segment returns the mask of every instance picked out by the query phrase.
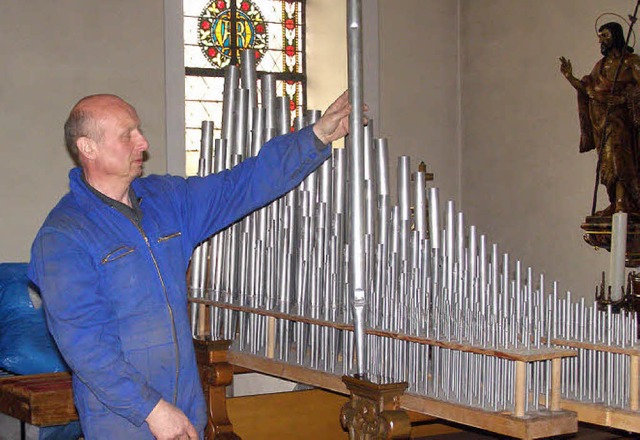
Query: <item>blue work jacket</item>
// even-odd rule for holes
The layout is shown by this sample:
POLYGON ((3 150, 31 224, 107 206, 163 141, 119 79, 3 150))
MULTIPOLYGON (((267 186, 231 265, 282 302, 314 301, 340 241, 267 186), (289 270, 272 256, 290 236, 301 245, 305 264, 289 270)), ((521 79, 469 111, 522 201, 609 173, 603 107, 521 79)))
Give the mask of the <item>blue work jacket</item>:
POLYGON ((49 328, 62 354, 72 370, 74 397, 86 439, 153 439, 145 420, 161 397, 181 409, 201 434, 206 424, 206 407, 197 369, 188 314, 186 272, 193 249, 201 241, 292 189, 331 155, 330 147, 318 148, 319 142, 309 127, 298 132, 275 138, 264 146, 258 156, 246 160, 232 169, 205 177, 152 176, 135 179, 131 185, 140 202, 142 214, 140 226, 100 199, 84 182, 79 168, 70 171, 70 190, 50 213, 33 243, 29 273, 31 280, 40 287, 49 328))

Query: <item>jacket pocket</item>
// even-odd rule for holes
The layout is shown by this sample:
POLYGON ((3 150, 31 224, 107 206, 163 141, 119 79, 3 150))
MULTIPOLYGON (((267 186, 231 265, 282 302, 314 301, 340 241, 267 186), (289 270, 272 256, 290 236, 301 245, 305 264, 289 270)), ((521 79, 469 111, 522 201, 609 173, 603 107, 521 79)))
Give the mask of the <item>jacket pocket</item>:
POLYGON ((158 243, 161 243, 167 241, 171 239, 176 238, 181 236, 181 232, 180 231, 172 233, 162 236, 161 236, 157 239, 158 243))
POLYGON ((134 252, 136 250, 132 247, 123 245, 110 252, 101 260, 102 264, 110 263, 126 256, 134 252))

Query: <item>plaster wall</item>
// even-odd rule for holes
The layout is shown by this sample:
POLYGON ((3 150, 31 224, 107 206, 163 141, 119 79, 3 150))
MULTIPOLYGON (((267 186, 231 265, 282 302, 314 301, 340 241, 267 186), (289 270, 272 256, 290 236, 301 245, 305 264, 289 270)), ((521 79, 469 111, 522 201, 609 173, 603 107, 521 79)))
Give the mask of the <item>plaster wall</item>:
POLYGON ((346 33, 346 8, 337 6, 330 0, 313 0, 307 2, 306 10, 307 16, 307 39, 306 43, 308 84, 307 95, 309 109, 325 110, 337 96, 347 88, 347 56, 346 33))
POLYGON ((397 0, 393 1, 379 1, 379 57, 380 121, 375 121, 378 137, 387 137, 389 141, 390 175, 391 183, 395 189, 397 156, 407 155, 412 158, 411 170, 415 171, 419 162, 424 160, 429 172, 435 173, 434 185, 439 187, 441 200, 460 200, 459 115, 458 14, 459 0, 397 0))
POLYGON ((2 156, 0 163, 0 196, 3 206, 0 216, 0 261, 28 261, 31 242, 46 215, 68 188, 67 172, 73 165, 64 146, 62 127, 71 107, 83 96, 95 93, 113 93, 121 95, 137 107, 151 146, 150 159, 146 165, 146 172, 157 173, 166 171, 164 127, 164 91, 163 10, 162 3, 155 0, 112 0, 108 2, 93 0, 31 0, 3 2, 0 17, 0 57, 3 61, 0 73, 0 149, 2 156))

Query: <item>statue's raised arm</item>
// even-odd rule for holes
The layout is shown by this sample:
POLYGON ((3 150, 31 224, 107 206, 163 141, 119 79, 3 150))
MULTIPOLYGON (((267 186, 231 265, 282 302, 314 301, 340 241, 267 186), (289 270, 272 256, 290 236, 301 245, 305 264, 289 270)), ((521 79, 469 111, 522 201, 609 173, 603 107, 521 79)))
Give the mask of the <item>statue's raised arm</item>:
POLYGON ((563 56, 559 58, 561 64, 560 66, 560 70, 563 75, 576 90, 580 91, 584 91, 584 85, 578 79, 573 76, 573 71, 571 61, 563 56))

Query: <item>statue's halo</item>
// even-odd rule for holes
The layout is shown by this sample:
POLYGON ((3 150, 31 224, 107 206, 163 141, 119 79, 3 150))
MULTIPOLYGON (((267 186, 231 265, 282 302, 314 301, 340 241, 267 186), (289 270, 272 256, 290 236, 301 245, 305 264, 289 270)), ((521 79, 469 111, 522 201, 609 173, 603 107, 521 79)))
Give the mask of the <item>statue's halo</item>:
MULTIPOLYGON (((626 24, 627 30, 630 26, 629 21, 622 16, 618 14, 611 12, 606 12, 601 14, 596 18, 595 23, 595 32, 598 36, 598 30, 601 26, 600 21, 603 17, 610 16, 614 16, 620 20, 612 20, 618 22, 625 28, 624 24, 626 24)), ((632 30, 633 43, 629 45, 634 48, 636 40, 635 32, 632 30)))

